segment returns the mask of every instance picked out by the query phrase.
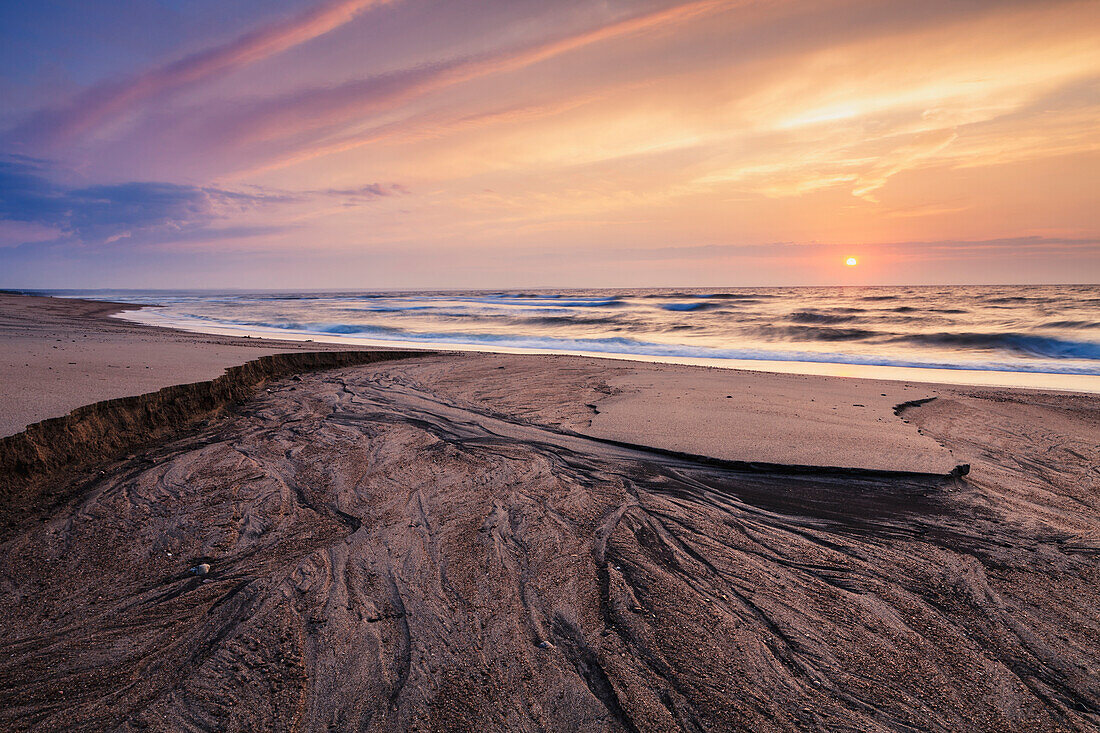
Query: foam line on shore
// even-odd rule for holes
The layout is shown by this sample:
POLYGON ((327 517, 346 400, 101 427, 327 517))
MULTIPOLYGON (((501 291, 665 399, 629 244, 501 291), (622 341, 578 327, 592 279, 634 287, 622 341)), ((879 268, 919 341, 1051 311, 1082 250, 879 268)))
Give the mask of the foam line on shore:
POLYGON ((551 354, 664 364, 677 364, 739 370, 824 376, 835 376, 944 384, 1100 393, 1100 375, 1065 372, 1008 370, 987 364, 975 364, 969 368, 958 365, 947 366, 913 362, 871 363, 855 358, 819 361, 821 354, 806 354, 794 359, 791 353, 728 353, 716 358, 710 351, 695 353, 632 353, 623 350, 605 349, 589 350, 577 342, 572 349, 560 343, 551 348, 545 343, 526 343, 522 345, 504 345, 500 343, 467 343, 455 340, 406 339, 343 333, 319 333, 241 324, 220 324, 195 318, 167 317, 162 313, 139 308, 116 314, 113 318, 132 323, 199 334, 259 338, 273 341, 323 343, 372 348, 428 349, 442 351, 508 354, 551 354))

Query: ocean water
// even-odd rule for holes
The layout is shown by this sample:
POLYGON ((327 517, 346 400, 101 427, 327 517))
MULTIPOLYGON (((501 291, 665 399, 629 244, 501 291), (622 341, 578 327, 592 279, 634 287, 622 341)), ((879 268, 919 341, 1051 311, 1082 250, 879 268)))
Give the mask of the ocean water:
POLYGON ((142 319, 203 331, 291 335, 319 340, 367 340, 375 343, 473 347, 478 349, 603 354, 667 360, 732 360, 886 366, 1075 375, 1100 375, 1100 286, 833 287, 689 289, 371 292, 47 291, 51 294, 160 305, 142 319))

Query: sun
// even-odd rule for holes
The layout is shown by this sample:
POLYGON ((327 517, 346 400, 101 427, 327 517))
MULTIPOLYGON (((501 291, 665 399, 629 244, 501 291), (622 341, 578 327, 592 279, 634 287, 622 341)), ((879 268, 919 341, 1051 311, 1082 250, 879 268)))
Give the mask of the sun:
POLYGON ((848 266, 857 266, 858 262, 857 258, 853 257, 848 257, 844 263, 848 266))

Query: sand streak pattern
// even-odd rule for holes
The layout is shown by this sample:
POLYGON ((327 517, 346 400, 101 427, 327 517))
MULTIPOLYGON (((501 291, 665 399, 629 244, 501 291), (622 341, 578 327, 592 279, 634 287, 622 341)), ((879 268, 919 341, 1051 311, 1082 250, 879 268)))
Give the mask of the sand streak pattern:
MULTIPOLYGON (((441 397, 424 375, 410 381, 398 364, 321 372, 278 383, 228 416, 90 478, 75 501, 6 537, 0 550, 6 637, 0 657, 0 721, 5 729, 74 730, 758 730, 1094 730, 1100 722, 1096 480, 1100 449, 1085 439, 1097 426, 1096 402, 1054 401, 1043 407, 1077 428, 1063 435, 1038 429, 1028 410, 974 393, 910 409, 907 416, 952 447, 965 443, 959 420, 996 425, 997 444, 963 446, 982 455, 968 480, 747 473, 600 443, 539 420, 538 410, 519 417, 441 397), (199 561, 212 565, 206 580, 186 572, 199 561), (1078 455, 1069 471, 1057 453, 1078 455)), ((578 391, 594 376, 578 374, 578 391)))

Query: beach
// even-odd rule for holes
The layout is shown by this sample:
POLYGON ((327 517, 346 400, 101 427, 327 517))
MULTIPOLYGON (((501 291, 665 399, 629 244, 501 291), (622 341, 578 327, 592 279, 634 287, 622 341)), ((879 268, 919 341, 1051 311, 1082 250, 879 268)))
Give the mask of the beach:
POLYGON ((1087 731, 1100 726, 1099 487, 1100 396, 1088 394, 745 371, 558 355, 394 351, 381 361, 350 346, 187 333, 112 319, 126 305, 0 294, 0 435, 29 472, 6 477, 0 547, 0 608, 7 630, 0 656, 0 723, 9 730, 818 730, 1087 731), (269 360, 219 393, 193 387, 262 357, 269 360), (85 444, 80 451, 49 445, 52 434, 85 444))
POLYGON ((63 415, 76 408, 94 402, 150 392, 170 385, 213 379, 227 368, 264 355, 297 350, 310 351, 341 349, 338 345, 297 343, 247 338, 228 338, 137 326, 110 316, 138 308, 130 304, 69 299, 47 298, 0 292, 0 331, 3 335, 3 353, 0 357, 0 378, 3 409, 0 413, 0 437, 11 435, 34 422, 63 415))

